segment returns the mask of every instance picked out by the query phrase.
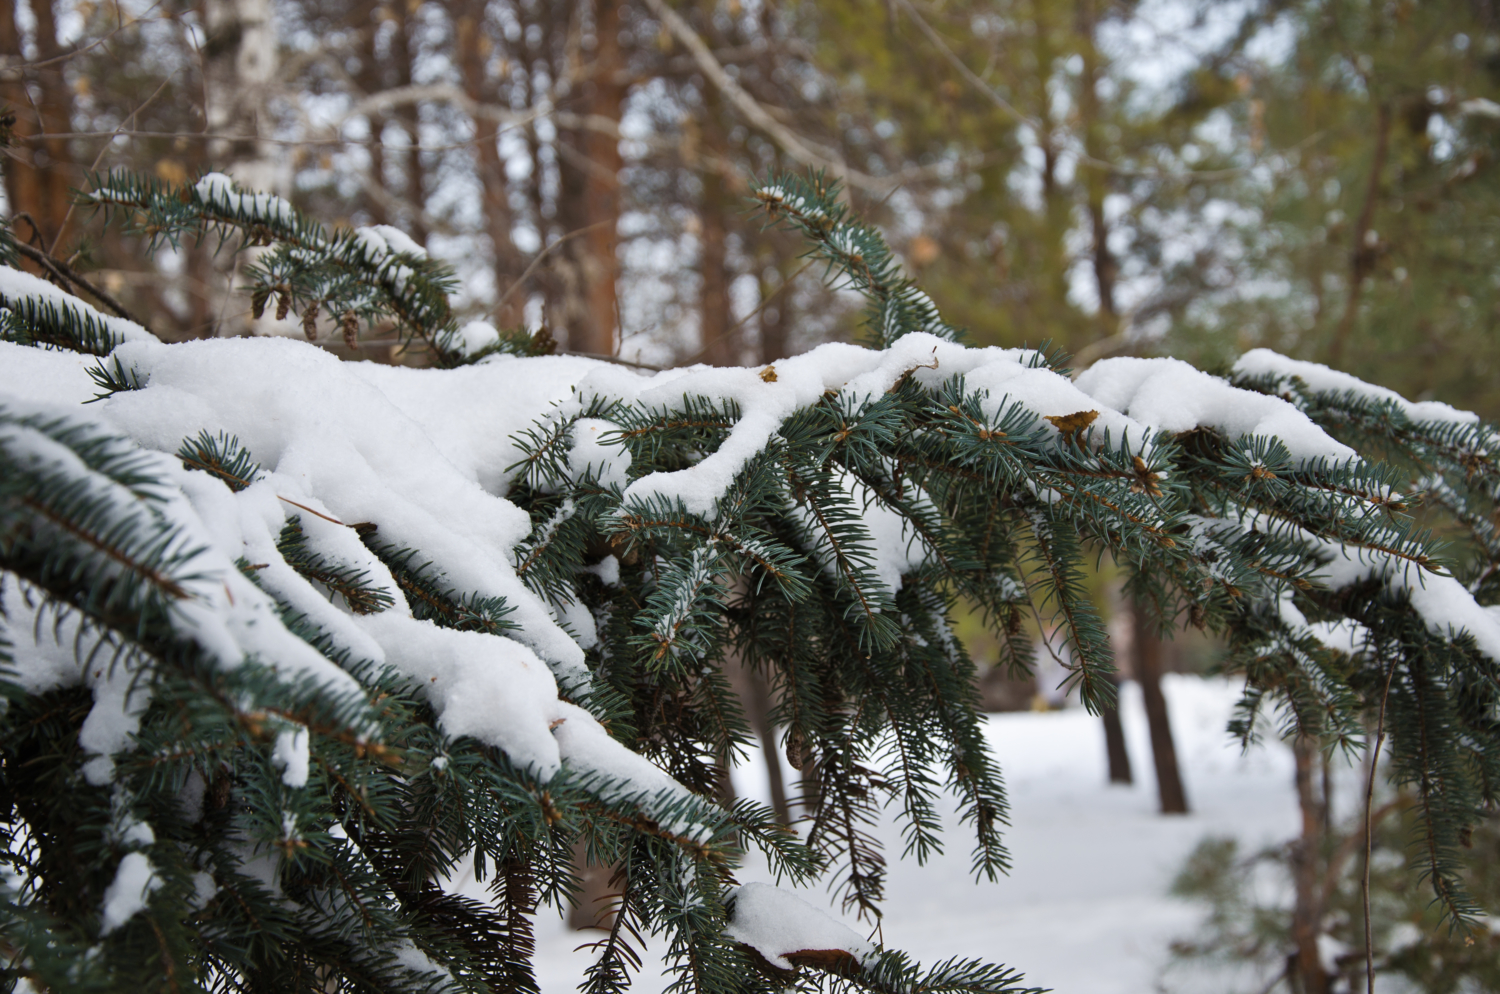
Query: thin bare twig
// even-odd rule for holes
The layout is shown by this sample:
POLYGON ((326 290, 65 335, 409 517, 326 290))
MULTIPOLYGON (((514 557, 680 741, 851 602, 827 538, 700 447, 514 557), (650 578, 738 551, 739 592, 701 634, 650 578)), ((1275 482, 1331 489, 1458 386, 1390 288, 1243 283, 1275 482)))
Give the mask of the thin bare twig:
POLYGON ((522 286, 538 266, 552 251, 571 239, 607 224, 615 224, 615 219, 607 219, 566 233, 553 242, 545 246, 531 261, 521 275, 499 298, 489 313, 496 314, 516 290, 522 286))
MULTIPOLYGON (((152 103, 166 87, 176 74, 175 70, 165 77, 153 93, 132 111, 103 145, 90 168, 91 173, 97 170, 114 137, 118 137, 122 129, 135 120, 139 113, 152 103)), ((55 254, 76 208, 76 202, 71 202, 48 250, 49 254, 55 254)))
POLYGON ((66 283, 77 284, 120 317, 147 328, 147 326, 131 314, 111 295, 93 284, 70 267, 67 263, 24 243, 14 242, 15 249, 21 254, 54 273, 66 283))
POLYGON ((338 525, 347 526, 346 523, 298 502, 285 497, 278 494, 277 497, 284 502, 308 512, 318 517, 338 525))
MULTIPOLYGON (((893 0, 903 9, 920 31, 964 80, 997 107, 1020 123, 1028 125, 1039 135, 1051 130, 1048 122, 1026 114, 1006 100, 991 86, 973 72, 925 19, 910 0, 893 0)), ((1186 170, 1174 172, 1126 167, 1093 157, 1073 147, 1071 151, 1080 165, 1128 178, 1157 179, 1176 182, 1203 182, 1233 178, 1247 173, 1254 165, 1212 170, 1186 170)), ((1297 150, 1321 137, 1323 132, 1318 132, 1291 148, 1297 150)))
POLYGON ((704 343, 700 349, 682 360, 684 365, 700 357, 715 343, 733 335, 755 317, 807 269, 812 265, 814 260, 809 260, 783 281, 769 294, 764 297, 756 308, 710 342, 704 343))
POLYGON ((560 354, 588 358, 640 369, 657 372, 664 371, 665 367, 628 360, 620 357, 596 353, 565 350, 560 350, 560 354))
POLYGON ((877 177, 850 167, 834 149, 820 146, 797 134, 777 120, 731 77, 702 38, 686 21, 662 0, 645 0, 646 5, 676 39, 683 44, 707 79, 754 126, 765 133, 790 156, 805 166, 830 170, 847 185, 855 185, 869 192, 885 192, 900 180, 877 177))

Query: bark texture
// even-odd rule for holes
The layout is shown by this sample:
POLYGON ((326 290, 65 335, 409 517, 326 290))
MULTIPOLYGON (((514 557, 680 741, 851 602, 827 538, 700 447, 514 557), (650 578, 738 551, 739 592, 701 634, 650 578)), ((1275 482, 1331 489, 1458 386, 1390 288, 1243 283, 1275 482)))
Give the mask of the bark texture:
POLYGON ((620 174, 623 164, 619 148, 618 126, 628 88, 624 51, 620 43, 623 12, 622 0, 596 0, 592 10, 593 45, 588 76, 579 82, 583 89, 582 105, 592 126, 559 134, 559 170, 562 187, 558 213, 568 233, 577 232, 554 264, 554 285, 549 296, 554 314, 566 329, 569 349, 587 353, 613 355, 617 348, 618 306, 618 221, 621 211, 620 174))
MULTIPOLYGON (((1113 705, 1100 711, 1105 734, 1108 763, 1109 783, 1133 784, 1133 774, 1118 707, 1113 705)), ((1112 680, 1115 685, 1117 702, 1119 690, 1119 679, 1112 680)))
MULTIPOLYGON (((5 180, 11 215, 27 214, 35 227, 22 220, 16 227, 15 236, 47 252, 61 247, 63 221, 68 215, 72 187, 82 181, 66 138, 55 137, 72 130, 72 92, 64 75, 66 62, 53 60, 0 83, 0 97, 16 116, 13 132, 16 143, 6 161, 5 180)), ((64 54, 58 42, 52 0, 31 0, 37 63, 46 63, 64 54)), ((0 55, 13 62, 26 62, 22 34, 18 25, 14 0, 0 0, 0 55)), ((28 261, 24 266, 35 273, 41 271, 28 261)))
POLYGON ((1141 686, 1147 715, 1158 787, 1160 809, 1163 814, 1183 814, 1189 812, 1188 803, 1179 770, 1166 702, 1161 687, 1162 662, 1161 641, 1148 609, 1136 604, 1133 610, 1133 659, 1135 674, 1141 686))
POLYGON ((1295 764, 1295 782, 1301 817, 1302 834, 1292 845, 1292 860, 1295 894, 1292 928, 1294 951, 1289 958, 1288 975, 1297 994, 1329 994, 1331 977, 1323 970, 1318 944, 1324 912, 1324 885, 1321 864, 1326 834, 1325 816, 1326 808, 1318 783, 1320 749, 1316 739, 1299 734, 1293 741, 1295 764))

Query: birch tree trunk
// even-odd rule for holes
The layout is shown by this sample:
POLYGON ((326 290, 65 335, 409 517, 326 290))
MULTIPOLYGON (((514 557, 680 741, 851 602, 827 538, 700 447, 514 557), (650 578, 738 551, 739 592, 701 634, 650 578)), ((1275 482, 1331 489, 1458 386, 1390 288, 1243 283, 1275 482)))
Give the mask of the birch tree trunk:
POLYGON ((205 112, 209 133, 218 137, 209 146, 211 163, 243 185, 261 190, 283 192, 286 185, 270 146, 263 139, 270 130, 266 109, 277 66, 277 47, 271 0, 207 0, 205 7, 207 39, 204 49, 206 103, 205 112))
MULTIPOLYGON (((208 145, 209 167, 228 174, 244 187, 275 193, 288 193, 291 165, 282 166, 264 138, 270 130, 267 107, 277 66, 277 45, 271 0, 205 0, 207 39, 204 49, 205 116, 209 133, 216 136, 208 145)), ((253 250, 240 252, 219 272, 224 298, 216 310, 221 315, 214 332, 221 337, 252 334, 257 328, 246 297, 233 292, 241 271, 254 257, 253 250)))

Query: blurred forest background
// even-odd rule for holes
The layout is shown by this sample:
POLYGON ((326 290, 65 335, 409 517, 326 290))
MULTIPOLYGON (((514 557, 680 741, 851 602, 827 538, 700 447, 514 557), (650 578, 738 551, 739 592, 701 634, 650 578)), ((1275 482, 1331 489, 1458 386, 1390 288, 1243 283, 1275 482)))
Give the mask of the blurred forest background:
MULTIPOLYGON (((72 263, 166 337, 303 332, 299 321, 251 320, 248 300, 228 293, 235 260, 193 243, 153 264, 127 234, 107 233, 69 205, 91 171, 128 167, 176 183, 217 168, 339 223, 396 225, 459 270, 463 309, 502 328, 547 326, 563 348, 654 364, 763 362, 858 332, 852 305, 805 266, 794 236, 762 228, 745 210, 749 185, 775 168, 821 169, 844 182, 853 207, 882 226, 950 318, 981 344, 1057 343, 1086 362, 1110 354, 1175 355, 1211 368, 1255 345, 1330 363, 1407 394, 1499 414, 1496 248, 1500 235, 1500 16, 1491 0, 1146 0, 89 0, 4 0, 0 26, 0 97, 14 114, 4 187, 18 235, 72 263)), ((377 333, 357 347, 369 359, 415 361, 377 333)), ((329 349, 348 350, 330 319, 316 331, 329 349)))

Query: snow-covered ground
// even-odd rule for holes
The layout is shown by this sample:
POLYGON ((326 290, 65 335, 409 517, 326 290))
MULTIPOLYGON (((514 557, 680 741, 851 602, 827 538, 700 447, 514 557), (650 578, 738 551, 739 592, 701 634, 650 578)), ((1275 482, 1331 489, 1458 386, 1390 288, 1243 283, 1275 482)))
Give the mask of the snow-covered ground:
MULTIPOLYGON (((1059 712, 994 715, 987 730, 1006 777, 1013 809, 1008 841, 1015 869, 996 884, 975 884, 969 874, 967 841, 953 817, 950 852, 923 867, 899 860, 899 832, 889 820, 881 829, 891 866, 883 940, 929 964, 957 955, 1003 961, 1025 971, 1029 983, 1069 994, 1150 994, 1161 989, 1169 940, 1193 933, 1199 912, 1166 894, 1172 878, 1191 849, 1206 835, 1235 835, 1251 847, 1286 840, 1298 829, 1290 750, 1273 740, 1244 755, 1225 731, 1237 690, 1228 681, 1169 675, 1165 687, 1192 815, 1167 817, 1157 814, 1153 768, 1139 688, 1128 683, 1123 690, 1122 715, 1137 781, 1133 787, 1109 787, 1101 722, 1077 708, 1059 712)), ((543 994, 566 994, 579 984, 591 954, 573 950, 596 935, 570 931, 550 913, 537 921, 537 972, 543 994)), ((735 771, 740 794, 766 799, 764 768, 753 764, 735 771)), ((653 993, 663 986, 649 953, 635 989, 653 993)), ((738 875, 743 882, 770 879, 761 867, 752 865, 738 875)), ((870 928, 849 918, 848 923, 864 935, 870 928)))

